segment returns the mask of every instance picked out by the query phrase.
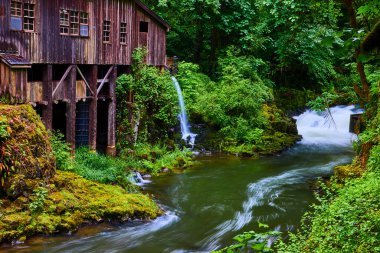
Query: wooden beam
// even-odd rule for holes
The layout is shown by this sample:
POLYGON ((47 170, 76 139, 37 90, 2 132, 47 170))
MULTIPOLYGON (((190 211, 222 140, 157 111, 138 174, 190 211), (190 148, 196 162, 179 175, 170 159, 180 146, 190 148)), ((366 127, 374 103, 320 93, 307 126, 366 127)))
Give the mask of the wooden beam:
POLYGON ((117 66, 114 66, 113 69, 112 73, 110 76, 109 88, 111 101, 109 105, 108 118, 108 125, 107 146, 107 151, 106 151, 108 155, 115 156, 116 154, 116 95, 115 91, 116 87, 117 71, 117 66))
MULTIPOLYGON (((78 72, 82 78, 88 88, 94 97, 94 95, 95 95, 92 89, 86 79, 81 71, 77 65, 76 68, 78 72)), ((96 86, 95 89, 96 91, 96 86)))
MULTIPOLYGON (((97 93, 95 93, 93 98, 90 102, 89 113, 89 146, 90 150, 96 150, 97 144, 96 145, 97 133, 97 93)), ((89 74, 89 78, 90 86, 93 91, 97 90, 97 77, 98 67, 99 66, 96 65, 92 66, 89 74)))
POLYGON ((53 91, 52 96, 53 98, 55 94, 62 83, 66 78, 69 74, 71 70, 73 67, 73 65, 70 65, 67 69, 66 71, 53 91))
POLYGON ((53 111, 53 95, 52 97, 53 91, 53 75, 52 66, 53 65, 49 64, 43 66, 43 100, 47 102, 45 106, 43 106, 42 113, 42 119, 47 129, 50 130, 52 129, 53 111))
POLYGON ((98 89, 97 90, 97 96, 103 87, 105 82, 108 78, 112 71, 114 67, 115 66, 111 66, 105 76, 100 84, 98 89))
POLYGON ((71 67, 70 70, 68 84, 68 97, 69 101, 66 104, 66 141, 70 144, 72 151, 72 153, 74 153, 75 147, 75 135, 76 113, 76 82, 77 70, 75 67, 71 67))

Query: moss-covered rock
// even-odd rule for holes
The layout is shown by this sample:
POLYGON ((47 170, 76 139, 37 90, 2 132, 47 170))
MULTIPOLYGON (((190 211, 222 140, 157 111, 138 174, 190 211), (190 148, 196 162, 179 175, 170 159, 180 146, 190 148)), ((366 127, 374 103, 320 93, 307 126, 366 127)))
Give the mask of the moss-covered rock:
POLYGON ((8 197, 14 199, 22 195, 26 196, 30 194, 34 188, 36 184, 42 181, 47 182, 55 174, 55 160, 53 155, 48 133, 45 128, 39 117, 30 105, 21 105, 17 106, 5 105, 0 105, 0 111, 2 116, 0 125, 3 130, 6 129, 6 132, 2 131, 0 142, 0 183, 1 187, 0 194, 8 197))
POLYGON ((58 171, 56 174, 44 188, 49 192, 46 196, 39 194, 37 190, 28 198, 20 197, 15 201, 11 201, 3 200, 0 209, 0 243, 15 240, 22 237, 29 237, 36 234, 51 234, 77 230, 82 224, 98 222, 106 220, 121 221, 138 218, 152 219, 157 217, 162 212, 158 206, 147 196, 142 194, 128 194, 125 190, 118 186, 108 185, 102 184, 87 180, 73 173, 58 171), (41 209, 32 209, 33 206, 41 202, 41 209))

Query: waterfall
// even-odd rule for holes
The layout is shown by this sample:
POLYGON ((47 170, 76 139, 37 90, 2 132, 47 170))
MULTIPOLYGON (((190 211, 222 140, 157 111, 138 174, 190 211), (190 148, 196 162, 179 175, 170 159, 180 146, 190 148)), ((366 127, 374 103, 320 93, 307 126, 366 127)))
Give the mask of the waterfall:
POLYGON ((349 133, 349 129, 350 115, 356 113, 362 112, 362 109, 357 109, 352 105, 350 106, 338 106, 330 108, 329 111, 321 112, 317 112, 309 110, 294 118, 297 120, 297 128, 299 133, 303 138, 301 142, 303 144, 322 144, 344 146, 351 146, 353 140, 356 136, 353 134, 349 133))
POLYGON ((177 80, 173 75, 172 77, 171 77, 175 86, 178 95, 180 110, 181 108, 181 112, 178 117, 179 117, 180 123, 181 128, 182 138, 185 142, 193 147, 194 146, 196 134, 192 133, 191 134, 190 128, 187 117, 185 105, 180 86, 177 80))
POLYGON ((134 172, 130 175, 129 180, 130 182, 136 185, 141 186, 147 183, 149 183, 152 181, 146 180, 144 179, 139 172, 136 171, 134 172))

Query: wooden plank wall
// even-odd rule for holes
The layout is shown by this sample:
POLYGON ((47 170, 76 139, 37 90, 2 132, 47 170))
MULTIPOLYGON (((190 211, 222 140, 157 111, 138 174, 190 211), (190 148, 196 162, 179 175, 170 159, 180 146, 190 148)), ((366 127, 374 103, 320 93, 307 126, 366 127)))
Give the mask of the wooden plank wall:
POLYGON ((12 69, 8 66, 5 64, 1 62, 0 65, 0 95, 10 95, 14 98, 17 98, 19 102, 21 102, 26 101, 27 97, 27 89, 26 85, 27 81, 27 70, 25 69, 12 69))
POLYGON ((164 65, 166 52, 166 27, 164 27, 146 12, 140 8, 131 0, 29 0, 27 1, 36 4, 35 20, 35 32, 30 32, 10 31, 9 18, 11 0, 0 0, 0 50, 2 50, 2 45, 10 44, 17 48, 21 55, 33 63, 52 64, 93 64, 102 65, 106 64, 125 65, 131 65, 131 54, 133 50, 138 44, 139 20, 149 21, 149 32, 147 40, 149 54, 148 63, 152 65, 164 65), (89 37, 67 36, 59 34, 59 10, 64 9, 81 11, 89 13, 89 37), (103 43, 102 38, 103 20, 111 20, 111 43, 103 43), (127 45, 120 44, 120 22, 127 22, 127 45))
POLYGON ((135 24, 136 28, 135 31, 137 39, 136 45, 141 46, 147 46, 148 52, 147 63, 151 65, 161 66, 165 65, 166 53, 166 28, 159 24, 140 8, 136 8, 136 15, 135 24), (149 25, 148 30, 148 34, 139 32, 140 21, 148 22, 149 25))

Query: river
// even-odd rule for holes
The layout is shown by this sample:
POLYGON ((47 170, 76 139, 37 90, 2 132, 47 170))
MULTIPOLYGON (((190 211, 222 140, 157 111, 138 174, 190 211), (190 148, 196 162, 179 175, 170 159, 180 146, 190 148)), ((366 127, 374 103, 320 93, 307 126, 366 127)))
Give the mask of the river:
POLYGON ((278 155, 266 157, 257 160, 241 159, 231 156, 200 156, 198 165, 182 173, 153 178, 151 183, 145 185, 144 190, 153 195, 166 211, 165 215, 151 222, 136 221, 120 226, 104 225, 100 227, 83 229, 77 234, 31 240, 27 244, 18 246, 17 252, 134 252, 143 253, 166 252, 207 252, 231 244, 233 236, 248 230, 258 230, 258 221, 269 225, 271 229, 283 231, 293 231, 299 227, 301 218, 305 211, 310 210, 310 205, 315 202, 311 186, 317 178, 331 175, 334 166, 350 162, 354 154, 351 144, 353 137, 348 131, 349 114, 354 111, 354 107, 336 107, 331 109, 334 121, 328 120, 322 115, 309 111, 298 117, 298 129, 304 138, 292 148, 278 155))

